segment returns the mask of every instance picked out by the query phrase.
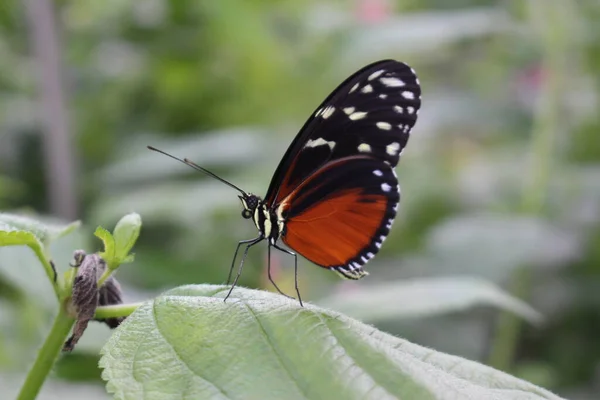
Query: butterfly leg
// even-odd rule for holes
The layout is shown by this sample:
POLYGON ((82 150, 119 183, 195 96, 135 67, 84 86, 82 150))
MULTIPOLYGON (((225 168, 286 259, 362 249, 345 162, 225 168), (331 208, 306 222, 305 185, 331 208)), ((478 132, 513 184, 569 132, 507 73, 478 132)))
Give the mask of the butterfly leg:
POLYGON ((268 262, 267 266, 268 278, 269 280, 280 294, 291 299, 295 299, 294 298, 282 292, 272 278, 271 273, 271 247, 274 245, 269 242, 268 247, 268 262))
POLYGON ((262 235, 256 238, 239 242, 236 250, 236 254, 234 256, 234 263, 240 246, 243 244, 247 244, 245 250, 236 276, 227 294, 224 299, 224 303, 231 294, 239 279, 241 275, 246 257, 250 248, 264 239, 262 235))
POLYGON ((297 257, 296 253, 290 251, 280 247, 273 243, 273 247, 285 253, 293 256, 294 258, 294 266, 295 284, 295 288, 298 298, 300 304, 303 308, 303 304, 298 286, 298 268, 297 257))
POLYGON ((234 268, 235 262, 240 248, 243 244, 247 244, 255 241, 260 238, 260 237, 252 239, 240 241, 237 245, 231 265, 226 283, 226 285, 229 285, 231 280, 232 275, 234 268))

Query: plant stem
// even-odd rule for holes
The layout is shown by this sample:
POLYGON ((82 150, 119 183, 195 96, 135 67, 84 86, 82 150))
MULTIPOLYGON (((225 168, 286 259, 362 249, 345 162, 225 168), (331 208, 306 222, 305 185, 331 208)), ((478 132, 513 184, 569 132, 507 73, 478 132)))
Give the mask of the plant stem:
POLYGON ((62 304, 55 319, 51 329, 46 339, 38 353, 37 357, 33 365, 29 371, 18 395, 17 400, 34 400, 37 396, 40 390, 51 370, 64 344, 75 321, 74 319, 68 316, 62 304))
POLYGON ((100 318, 105 319, 110 318, 125 317, 131 314, 139 307, 144 303, 133 303, 117 305, 104 306, 100 306, 96 309, 95 318, 100 318))
POLYGON ((107 279, 111 276, 114 270, 115 269, 110 269, 109 270, 108 265, 106 269, 100 278, 97 282, 98 289, 99 288, 101 288, 104 284, 107 279))
POLYGON ((42 264, 45 270, 49 280, 53 288, 58 299, 60 300, 62 288, 60 282, 61 282, 61 278, 58 273, 52 265, 46 255, 43 249, 39 246, 30 246, 42 264))
MULTIPOLYGON (((544 74, 544 84, 540 89, 532 136, 531 147, 532 156, 529 182, 523 193, 521 211, 533 215, 542 215, 551 173, 555 139, 561 121, 557 118, 560 114, 562 97, 562 79, 565 73, 566 51, 569 31, 565 22, 565 3, 560 0, 549 1, 529 0, 531 21, 537 26, 544 53, 541 67, 544 74)), ((497 369, 508 370, 512 364, 518 342, 522 321, 512 314, 504 312, 498 318, 495 337, 488 363, 497 369)), ((513 295, 522 299, 528 296, 532 275, 530 269, 525 266, 516 270, 511 279, 510 290, 513 295)))

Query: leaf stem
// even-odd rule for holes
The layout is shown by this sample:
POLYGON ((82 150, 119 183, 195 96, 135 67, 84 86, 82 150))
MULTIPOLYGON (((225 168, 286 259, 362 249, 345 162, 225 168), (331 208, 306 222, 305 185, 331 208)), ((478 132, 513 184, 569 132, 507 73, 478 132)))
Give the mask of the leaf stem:
POLYGON ((30 246, 39 260, 42 264, 45 270, 49 280, 55 292, 57 298, 60 302, 62 288, 60 283, 61 279, 58 275, 56 270, 53 266, 42 247, 38 246, 30 246))
POLYGON ((113 270, 108 267, 108 264, 107 267, 105 271, 104 271, 102 275, 99 279, 97 283, 98 288, 101 288, 104 284, 106 280, 110 277, 113 272, 113 270))
POLYGON ((33 365, 29 371, 18 395, 17 400, 34 400, 37 396, 51 370, 53 365, 63 346, 75 321, 73 318, 69 317, 61 303, 59 310, 52 327, 46 339, 38 353, 37 357, 33 365))
POLYGON ((104 319, 111 318, 126 317, 130 315, 139 307, 144 303, 140 302, 138 303, 133 303, 117 305, 104 306, 100 306, 96 308, 95 318, 100 318, 104 319))

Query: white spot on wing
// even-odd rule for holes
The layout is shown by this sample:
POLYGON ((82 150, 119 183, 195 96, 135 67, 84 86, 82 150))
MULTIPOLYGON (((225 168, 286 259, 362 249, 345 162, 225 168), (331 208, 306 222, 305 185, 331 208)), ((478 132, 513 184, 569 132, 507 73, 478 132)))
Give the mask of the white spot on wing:
POLYGON ((323 111, 321 115, 322 118, 325 119, 329 118, 334 112, 335 111, 335 107, 331 106, 327 106, 323 111))
MULTIPOLYGON (((395 105, 394 107, 394 111, 396 111, 398 113, 402 114, 404 112, 404 108, 401 106, 399 106, 395 105)), ((409 113, 411 113, 410 110, 409 113)), ((411 108, 413 107, 408 107, 411 108)))
POLYGON ((380 170, 375 170, 374 169, 373 174, 380 177, 383 175, 383 172, 380 170))
POLYGON ((359 152, 363 152, 367 153, 371 152, 371 147, 370 145, 366 143, 363 143, 359 145, 357 149, 358 149, 359 152))
POLYGON ((373 89, 371 85, 365 85, 361 90, 362 93, 369 93, 373 91, 373 89))
POLYGON ((348 116, 352 120, 359 120, 363 118, 367 115, 367 112, 355 112, 348 116))
POLYGON ((333 141, 327 141, 322 138, 318 138, 313 140, 308 140, 305 146, 303 147, 308 148, 306 147, 312 148, 324 145, 328 145, 332 151, 335 146, 335 142, 333 141))
POLYGON ((411 106, 409 106, 408 105, 407 110, 409 114, 413 114, 415 112, 415 108, 411 106))
POLYGON ((398 78, 394 77, 384 77, 380 78, 380 80, 385 86, 390 87, 400 87, 405 86, 405 82, 398 78))
POLYGON ((414 99, 414 93, 410 91, 404 91, 403 90, 402 95, 405 99, 414 99))
POLYGON ((370 81, 378 77, 386 71, 384 70, 380 70, 371 74, 368 78, 369 82, 370 81))
POLYGON ((357 83, 350 89, 349 93, 353 93, 359 86, 359 83, 357 83))
POLYGON ((385 192, 389 192, 391 190, 391 186, 390 185, 386 183, 382 183, 381 186, 382 190, 385 192))
POLYGON ((377 122, 376 125, 379 129, 386 130, 390 130, 392 125, 386 122, 377 122))
POLYGON ((380 94, 378 97, 381 99, 385 99, 387 98, 387 94, 380 94))
POLYGON ((374 257, 374 254, 372 252, 368 252, 367 255, 368 258, 370 259, 374 257))
POLYGON ((353 107, 348 107, 343 109, 344 113, 346 113, 348 115, 352 114, 355 110, 355 108, 353 107))
POLYGON ((390 155, 391 156, 395 156, 397 155, 399 150, 400 150, 400 145, 398 142, 394 142, 386 146, 386 153, 390 155))

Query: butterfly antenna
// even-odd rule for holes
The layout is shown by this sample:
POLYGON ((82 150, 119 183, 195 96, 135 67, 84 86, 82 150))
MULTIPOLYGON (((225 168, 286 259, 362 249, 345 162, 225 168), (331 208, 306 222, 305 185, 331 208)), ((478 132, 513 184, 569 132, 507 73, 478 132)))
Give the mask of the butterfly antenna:
POLYGON ((167 156, 178 161, 187 165, 199 171, 203 172, 221 182, 233 188, 238 191, 244 195, 247 195, 247 193, 238 187, 208 170, 202 167, 187 159, 188 158, 181 159, 154 147, 151 146, 147 146, 148 149, 162 154, 167 156))

